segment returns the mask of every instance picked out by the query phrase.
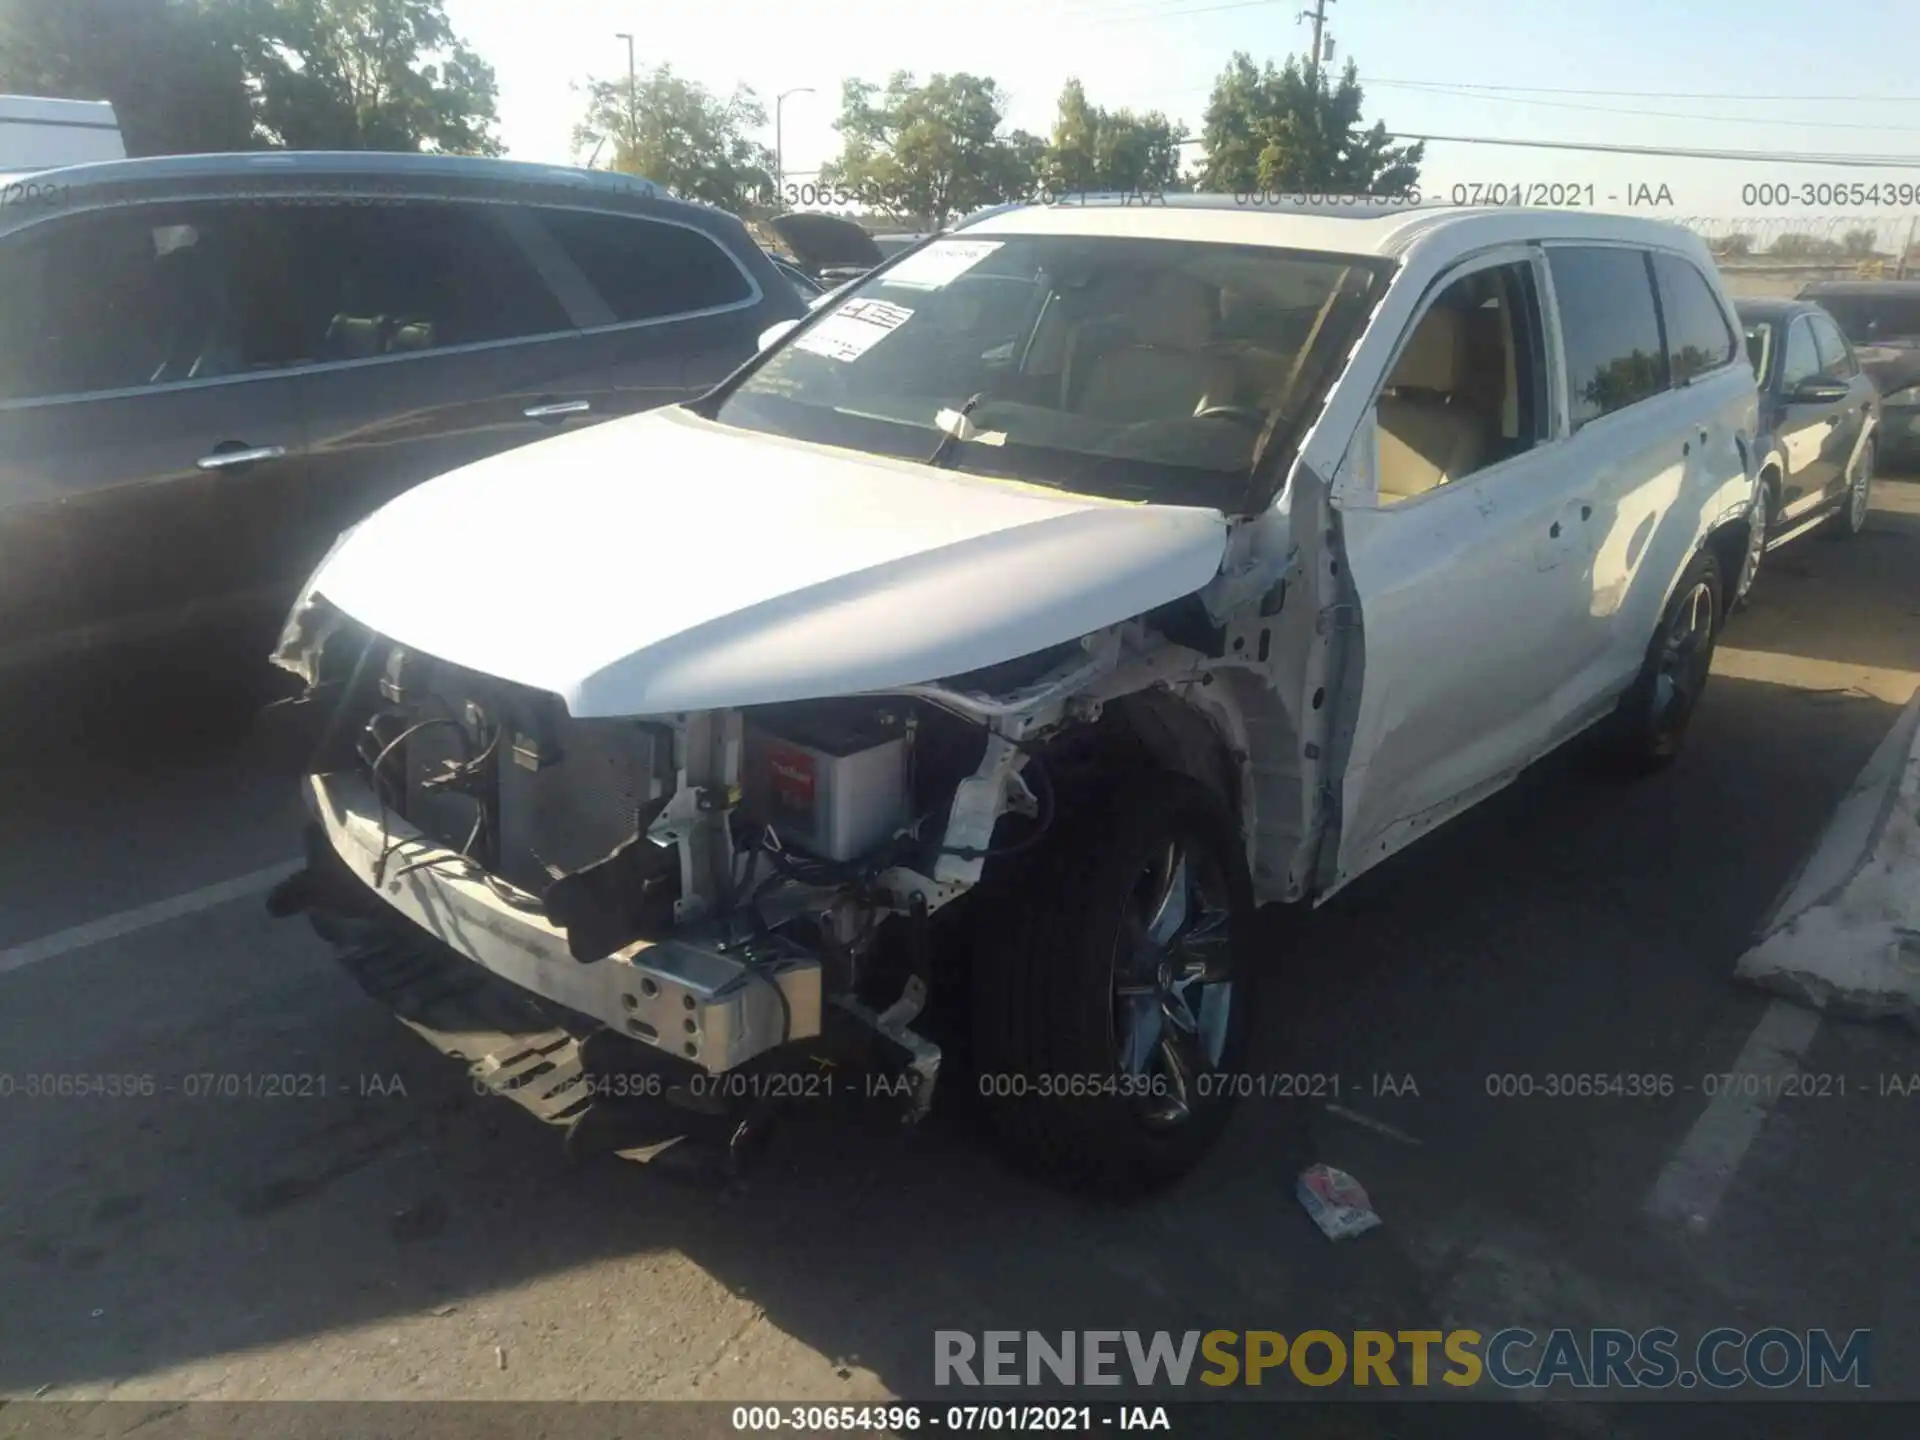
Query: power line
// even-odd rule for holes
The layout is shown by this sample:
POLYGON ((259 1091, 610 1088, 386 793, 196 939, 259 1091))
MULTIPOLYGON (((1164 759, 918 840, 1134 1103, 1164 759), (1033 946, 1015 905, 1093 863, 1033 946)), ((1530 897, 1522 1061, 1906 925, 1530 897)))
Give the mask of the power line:
POLYGON ((1568 87, 1514 86, 1461 82, 1411 81, 1362 76, 1362 83, 1392 86, 1427 86, 1444 85, 1461 90, 1526 93, 1582 95, 1621 98, 1674 99, 1699 99, 1746 103, 1833 103, 1852 102, 1875 103, 1920 103, 1920 95, 1791 95, 1771 93, 1683 92, 1592 89, 1568 87))
POLYGON ((1475 88, 1437 83, 1373 80, 1362 83, 1367 85, 1403 89, 1422 94, 1439 94, 1486 101, 1598 113, 1681 119, 1700 122, 1744 125, 1789 124, 1796 128, 1838 129, 1893 133, 1920 134, 1920 127, 1876 125, 1857 122, 1829 122, 1753 117, 1720 116, 1691 113, 1652 111, 1636 108, 1597 106, 1505 95, 1479 93, 1475 88))
POLYGON ((1565 141, 1390 132, 1386 136, 1392 140, 1467 144, 1510 147, 1780 164, 1804 164, 1846 166, 1865 168, 1920 168, 1920 156, 1858 155, 1699 149, 1565 141))
POLYGON ((1098 8, 1066 13, 1059 17, 1067 20, 1105 25, 1125 24, 1252 8, 1264 8, 1277 4, 1293 3, 1293 0, 1232 0, 1232 3, 1213 4, 1193 7, 1182 4, 1171 8, 1161 8, 1157 5, 1149 8, 1124 4, 1116 9, 1098 8))

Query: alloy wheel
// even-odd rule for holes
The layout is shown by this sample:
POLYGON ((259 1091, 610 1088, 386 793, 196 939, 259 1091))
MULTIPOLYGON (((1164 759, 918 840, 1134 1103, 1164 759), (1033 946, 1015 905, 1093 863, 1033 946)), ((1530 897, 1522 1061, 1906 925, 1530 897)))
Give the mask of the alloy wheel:
POLYGON ((1771 532, 1772 491, 1763 479, 1750 512, 1749 540, 1736 596, 1742 601, 1749 595, 1765 557, 1771 532))
POLYGON ((1873 472, 1873 445, 1868 441, 1854 461, 1854 473, 1850 476, 1848 524, 1850 530, 1857 532, 1863 528, 1870 507, 1873 472))
POLYGON ((1148 1082, 1139 1086, 1140 1119, 1152 1128, 1183 1124, 1210 1095, 1206 1077, 1215 1072, 1226 1044, 1233 997, 1234 943, 1231 909, 1223 876, 1198 847, 1178 839, 1167 844, 1143 870, 1128 899, 1115 954, 1112 1006, 1114 1052, 1118 1073, 1148 1082))
POLYGON ((1706 683, 1711 664, 1715 611, 1713 588, 1707 578, 1698 579, 1678 601, 1662 643, 1653 695, 1655 727, 1662 733, 1682 727, 1706 683))

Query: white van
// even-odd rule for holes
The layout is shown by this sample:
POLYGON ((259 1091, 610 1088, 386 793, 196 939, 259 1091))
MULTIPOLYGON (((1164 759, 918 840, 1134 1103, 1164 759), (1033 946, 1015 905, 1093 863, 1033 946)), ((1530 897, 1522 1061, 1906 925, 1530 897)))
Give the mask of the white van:
POLYGON ((126 153, 116 113, 109 102, 0 95, 0 185, 40 171, 78 164, 125 159, 126 153))
POLYGON ((1000 1134, 1055 1178, 1121 1192, 1163 1181, 1194 1164, 1250 1083, 1243 1067, 1259 970, 1288 959, 1254 950, 1256 903, 1320 901, 1583 732, 1631 770, 1664 765, 1680 749, 1746 549, 1758 400, 1733 310, 1702 241, 1677 225, 1585 212, 1280 206, 1171 195, 1164 204, 1027 206, 992 213, 856 282, 701 400, 487 459, 407 493, 342 538, 292 615, 277 661, 306 680, 338 742, 309 766, 312 866, 276 900, 337 937, 380 933, 384 995, 425 1034, 407 987, 486 969, 566 1019, 542 1038, 475 1047, 476 1024, 442 1026, 477 1078, 568 1124, 608 1095, 658 1094, 626 1075, 645 1056, 665 1068, 647 1084, 702 1098, 819 1094, 799 1056, 843 1024, 881 1035, 923 1113, 943 1054, 927 1019, 964 1038, 969 1087, 1001 1110, 1000 1134))

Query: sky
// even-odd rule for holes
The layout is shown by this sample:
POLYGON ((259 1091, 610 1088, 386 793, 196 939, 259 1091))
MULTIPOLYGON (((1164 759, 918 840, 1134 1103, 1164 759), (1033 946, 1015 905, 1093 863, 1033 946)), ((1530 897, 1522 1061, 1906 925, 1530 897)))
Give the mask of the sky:
MULTIPOLYGON (((1920 70, 1907 62, 1920 31, 1908 4, 1874 0, 1837 12, 1799 0, 1614 0, 1575 8, 1545 0, 1455 0, 1442 7, 1401 0, 1330 0, 1326 18, 1336 66, 1355 60, 1366 92, 1365 117, 1400 133, 1804 154, 1873 155, 1912 162, 1877 168, 1571 152, 1446 142, 1429 143, 1421 188, 1429 196, 1502 185, 1592 187, 1592 207, 1671 217, 1764 218, 1780 225, 1869 217, 1900 238, 1920 208, 1920 70), (1800 186, 1907 186, 1908 203, 1860 194, 1801 193, 1800 186)), ((718 91, 749 85, 772 111, 776 93, 811 87, 785 100, 782 142, 788 180, 801 180, 839 150, 833 127, 842 80, 963 70, 996 78, 1009 96, 1008 127, 1049 134, 1061 85, 1076 76, 1098 106, 1163 111, 1198 135, 1210 85, 1236 48, 1276 62, 1311 45, 1298 0, 703 0, 697 5, 638 4, 638 0, 446 0, 455 27, 497 68, 503 138, 513 159, 576 164, 569 137, 583 105, 575 85, 624 75, 630 30, 641 69, 663 62, 718 91)))

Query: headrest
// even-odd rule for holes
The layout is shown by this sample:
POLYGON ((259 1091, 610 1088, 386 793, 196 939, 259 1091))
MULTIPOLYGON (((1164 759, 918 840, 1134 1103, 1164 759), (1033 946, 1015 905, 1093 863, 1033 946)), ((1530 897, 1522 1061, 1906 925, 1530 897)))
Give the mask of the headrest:
POLYGON ((1390 387, 1449 393, 1455 391, 1462 368, 1464 328, 1460 314, 1451 309, 1433 308, 1423 317, 1400 357, 1389 381, 1390 387))
POLYGON ((364 317, 336 314, 329 325, 324 342, 328 359, 343 360, 371 358, 383 353, 383 333, 386 325, 383 317, 364 317))
POLYGON ((1176 272, 1162 274, 1147 292, 1135 314, 1135 328, 1140 344, 1184 348, 1199 348, 1211 341, 1215 301, 1211 289, 1201 281, 1176 272))

